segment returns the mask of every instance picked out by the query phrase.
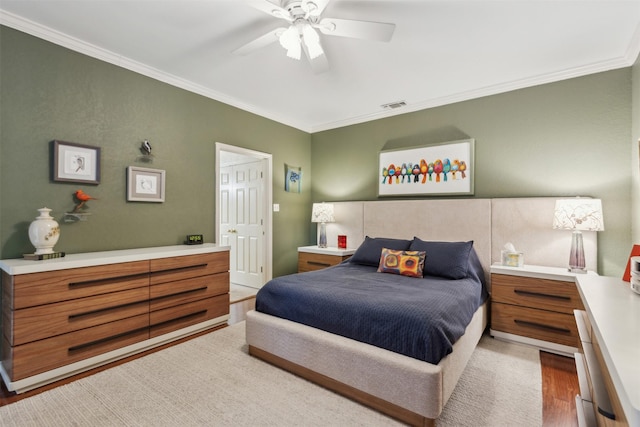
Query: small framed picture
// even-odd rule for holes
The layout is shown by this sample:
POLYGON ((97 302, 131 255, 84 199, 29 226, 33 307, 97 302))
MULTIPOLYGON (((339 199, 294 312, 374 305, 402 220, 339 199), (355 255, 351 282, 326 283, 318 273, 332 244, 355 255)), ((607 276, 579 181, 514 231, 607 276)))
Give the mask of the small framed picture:
POLYGON ((96 185, 100 183, 100 147, 55 140, 53 142, 52 177, 53 181, 68 182, 73 182, 85 184, 94 184, 96 185))
POLYGON ((166 172, 162 170, 145 168, 133 166, 127 167, 127 201, 155 202, 164 202, 165 198, 165 178, 166 172))

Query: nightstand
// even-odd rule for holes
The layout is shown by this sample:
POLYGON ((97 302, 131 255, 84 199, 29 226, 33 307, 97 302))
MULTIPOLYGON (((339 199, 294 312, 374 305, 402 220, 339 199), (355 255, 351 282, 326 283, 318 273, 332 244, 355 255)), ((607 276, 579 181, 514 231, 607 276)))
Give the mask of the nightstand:
POLYGON ((355 253, 355 249, 341 249, 333 247, 321 248, 317 246, 298 247, 298 273, 317 270, 338 264, 350 257, 355 253))
POLYGON ((584 310, 575 282, 576 273, 571 273, 565 268, 526 265, 522 267, 510 267, 494 264, 491 268, 491 323, 490 332, 492 336, 536 346, 544 350, 565 355, 573 356, 579 346, 579 337, 573 313, 574 309, 584 310))

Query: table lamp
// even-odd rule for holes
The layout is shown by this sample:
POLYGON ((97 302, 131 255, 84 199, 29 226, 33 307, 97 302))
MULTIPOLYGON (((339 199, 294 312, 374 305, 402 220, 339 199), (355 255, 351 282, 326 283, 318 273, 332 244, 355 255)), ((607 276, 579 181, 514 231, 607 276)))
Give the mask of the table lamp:
POLYGON ((318 247, 323 248, 327 248, 326 225, 327 222, 334 222, 334 208, 333 204, 324 203, 324 202, 322 203, 314 203, 312 210, 312 222, 316 223, 320 223, 320 230, 319 234, 318 247))
POLYGON ((602 206, 600 199, 578 198, 573 198, 569 199, 561 199, 556 201, 554 214, 553 229, 573 230, 569 262, 569 271, 576 273, 586 273, 582 231, 603 231, 604 229, 602 206))

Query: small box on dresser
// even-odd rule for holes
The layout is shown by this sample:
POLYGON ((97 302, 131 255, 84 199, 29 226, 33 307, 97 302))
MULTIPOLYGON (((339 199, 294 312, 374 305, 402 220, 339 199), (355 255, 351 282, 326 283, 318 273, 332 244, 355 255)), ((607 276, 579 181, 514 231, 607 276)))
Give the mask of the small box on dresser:
POLYGON ((573 356, 579 345, 579 337, 573 314, 573 309, 584 309, 575 284, 575 273, 571 273, 565 268, 525 265, 521 267, 510 267, 494 264, 491 268, 491 336, 534 345, 544 350, 565 355, 573 356))

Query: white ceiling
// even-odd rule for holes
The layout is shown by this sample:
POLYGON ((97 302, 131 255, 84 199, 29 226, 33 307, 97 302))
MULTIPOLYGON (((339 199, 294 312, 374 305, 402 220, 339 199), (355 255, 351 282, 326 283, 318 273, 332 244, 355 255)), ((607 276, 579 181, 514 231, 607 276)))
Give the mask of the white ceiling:
POLYGON ((479 0, 403 1, 393 0, 361 1, 331 0, 322 16, 327 17, 396 23, 393 39, 387 43, 322 35, 321 39, 331 68, 326 73, 314 74, 305 59, 298 61, 287 57, 284 50, 277 42, 246 56, 232 55, 232 51, 259 36, 286 23, 257 10, 241 0, 0 0, 0 23, 90 55, 308 132, 315 132, 506 91, 632 65, 640 53, 640 0, 479 0), (407 107, 385 111, 380 105, 405 100, 407 107))

